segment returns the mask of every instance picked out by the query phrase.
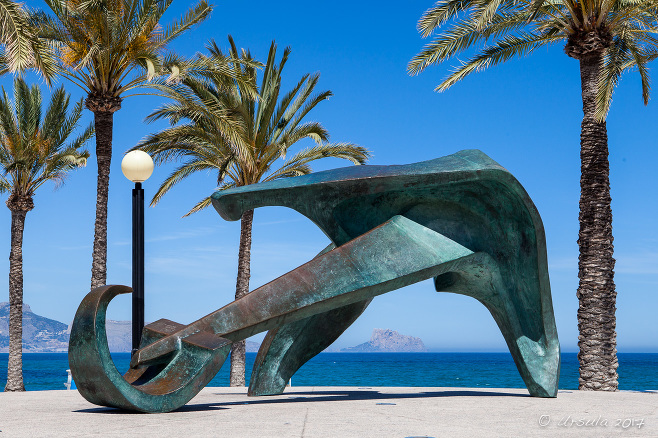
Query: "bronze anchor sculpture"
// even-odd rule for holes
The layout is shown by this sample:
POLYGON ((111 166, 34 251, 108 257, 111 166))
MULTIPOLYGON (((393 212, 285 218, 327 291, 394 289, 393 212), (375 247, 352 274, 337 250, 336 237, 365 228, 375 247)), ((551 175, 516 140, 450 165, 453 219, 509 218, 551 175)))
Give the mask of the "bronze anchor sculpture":
POLYGON ((467 150, 442 158, 404 166, 361 166, 345 168, 216 192, 212 203, 225 220, 238 220, 245 211, 263 206, 285 206, 295 209, 318 225, 333 243, 307 263, 187 326, 163 319, 145 326, 140 348, 132 358, 130 370, 121 377, 111 360, 105 332, 105 313, 110 300, 118 294, 132 292, 127 286, 105 286, 91 291, 83 300, 74 319, 69 349, 71 371, 81 394, 91 403, 144 412, 169 412, 187 403, 214 377, 227 357, 231 343, 268 330, 255 362, 248 395, 272 395, 282 393, 289 378, 307 361, 330 345, 355 321, 375 296, 433 277, 436 290, 470 295, 486 305, 502 332, 519 371, 532 397, 556 397, 560 363, 560 352, 551 299, 543 225, 536 208, 516 178, 480 151, 467 150))

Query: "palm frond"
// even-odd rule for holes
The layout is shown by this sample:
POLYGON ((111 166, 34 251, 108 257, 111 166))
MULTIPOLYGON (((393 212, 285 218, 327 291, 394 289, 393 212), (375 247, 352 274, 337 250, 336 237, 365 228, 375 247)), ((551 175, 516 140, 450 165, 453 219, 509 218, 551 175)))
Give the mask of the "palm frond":
POLYGON ((182 217, 186 217, 192 214, 202 210, 208 207, 212 204, 210 195, 200 201, 187 213, 182 217))
POLYGON ((448 0, 446 1, 440 1, 436 2, 435 6, 424 13, 418 23, 417 28, 423 37, 428 37, 438 28, 461 12, 468 10, 470 6, 478 0, 448 0))
POLYGON ((33 37, 29 27, 29 14, 22 8, 20 4, 11 0, 0 0, 0 44, 4 45, 4 50, 10 72, 19 72, 30 67, 33 61, 32 42, 33 37))
POLYGON ((157 38, 157 44, 161 47, 166 45, 179 36, 184 32, 207 18, 210 14, 212 10, 212 6, 206 1, 202 0, 194 7, 188 10, 185 16, 178 21, 167 26, 161 37, 157 38))
POLYGON ((502 12, 493 16, 485 28, 481 28, 478 19, 468 19, 460 20, 430 43, 425 46, 421 52, 414 56, 408 65, 407 70, 410 74, 415 75, 425 70, 428 66, 438 64, 451 58, 477 44, 502 35, 518 31, 527 26, 528 13, 510 13, 502 12))
POLYGON ((323 158, 338 158, 348 160, 357 165, 365 164, 372 155, 366 148, 349 143, 336 143, 319 145, 300 151, 287 161, 278 169, 266 177, 263 181, 271 181, 277 179, 307 174, 311 172, 310 163, 323 158))
POLYGON ((213 163, 200 160, 190 160, 177 168, 169 175, 161 185, 153 197, 150 204, 151 206, 155 206, 169 190, 170 190, 178 183, 196 172, 204 170, 211 170, 216 167, 213 163))
POLYGON ((471 73, 478 72, 506 61, 515 56, 521 57, 529 54, 541 46, 559 41, 564 39, 562 35, 531 34, 531 33, 520 32, 519 36, 511 35, 505 37, 494 45, 487 48, 477 55, 468 61, 464 62, 447 77, 435 90, 438 91, 444 91, 471 73))
POLYGON ((322 125, 317 122, 309 122, 296 127, 293 131, 287 132, 281 139, 282 147, 286 148, 305 138, 311 138, 316 144, 321 145, 329 140, 329 133, 322 125))
POLYGON ((298 126, 308 114, 312 110, 321 102, 329 99, 332 95, 332 91, 324 91, 311 97, 309 101, 304 103, 304 106, 295 114, 294 118, 291 123, 285 127, 285 130, 281 133, 281 137, 285 138, 291 135, 298 127, 298 126))

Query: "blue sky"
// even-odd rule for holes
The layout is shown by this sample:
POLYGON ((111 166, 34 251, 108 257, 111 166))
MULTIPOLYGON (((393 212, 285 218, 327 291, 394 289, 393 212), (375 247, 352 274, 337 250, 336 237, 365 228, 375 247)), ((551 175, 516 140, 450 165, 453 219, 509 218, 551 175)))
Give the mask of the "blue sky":
MULTIPOLYGON (((526 59, 515 60, 468 78, 442 94, 432 91, 449 70, 450 64, 431 68, 416 78, 406 75, 406 64, 426 43, 415 30, 416 22, 433 1, 381 2, 328 2, 217 2, 211 18, 178 40, 172 47, 186 56, 202 50, 210 37, 226 48, 228 34, 263 61, 272 40, 293 50, 283 75, 288 89, 306 72, 321 72, 319 88, 333 90, 334 96, 314 109, 309 119, 324 123, 334 141, 348 141, 368 147, 374 154, 371 165, 416 163, 470 148, 479 148, 509 170, 526 188, 542 216, 546 230, 550 276, 557 324, 563 351, 577 351, 577 251, 579 180, 579 137, 582 114, 578 62, 564 55, 561 45, 541 49, 526 59)), ((658 234, 656 230, 658 177, 654 169, 657 160, 658 108, 653 102, 643 107, 638 74, 626 74, 617 90, 608 120, 618 300, 617 325, 619 351, 658 352, 658 329, 654 321, 658 308, 658 234)), ((233 300, 240 223, 223 221, 213 209, 181 218, 198 200, 214 191, 215 174, 198 174, 171 191, 155 208, 146 209, 146 320, 166 318, 187 324, 233 300)), ((96 166, 91 143, 92 158, 86 168, 71 174, 63 188, 42 187, 35 197, 35 209, 27 215, 24 246, 24 298, 36 313, 68 323, 89 287, 96 187, 96 166)), ((434 291, 429 281, 376 298, 365 313, 334 345, 341 348, 367 341, 374 328, 389 328, 421 338, 430 349, 440 351, 507 351, 502 337, 487 309, 471 298, 434 291)), ((161 98, 138 96, 126 99, 114 118, 114 155, 110 180, 108 283, 131 283, 131 186, 119 170, 123 153, 145 136, 164 127, 164 123, 145 124, 142 119, 163 102, 161 98)), ((256 210, 252 254, 252 289, 302 264, 327 245, 327 239, 313 224, 297 213, 280 207, 256 210)), ((109 307, 109 319, 130 319, 130 297, 117 297, 109 307)), ((149 200, 173 166, 158 167, 144 186, 149 200)), ((10 213, 0 213, 0 250, 9 253, 10 213)), ((177 0, 168 12, 165 23, 183 14, 189 3, 177 0)), ((349 163, 331 159, 317 164, 315 170, 335 168, 349 163)), ((73 84, 62 82, 77 100, 83 95, 73 84)), ((8 272, 8 257, 0 257, 0 272, 8 272)), ((0 84, 11 89, 11 77, 2 77, 0 84)), ((9 299, 5 280, 0 301, 9 299)), ((84 122, 92 121, 92 114, 85 111, 84 122)))

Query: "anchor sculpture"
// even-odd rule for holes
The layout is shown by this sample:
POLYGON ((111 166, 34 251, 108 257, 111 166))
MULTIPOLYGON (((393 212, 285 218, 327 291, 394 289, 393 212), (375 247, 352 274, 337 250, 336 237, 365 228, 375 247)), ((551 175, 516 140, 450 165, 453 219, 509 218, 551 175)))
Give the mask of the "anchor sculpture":
POLYGON ((225 220, 238 220, 244 211, 264 206, 284 206, 294 209, 314 222, 333 243, 309 262, 187 326, 163 319, 145 326, 140 348, 134 355, 128 373, 120 375, 110 358, 105 329, 105 316, 108 303, 118 294, 132 292, 127 286, 104 286, 91 291, 80 304, 72 327, 69 351, 70 367, 80 393, 93 404, 145 412, 168 412, 185 404, 213 378, 229 354, 231 343, 269 330, 260 348, 250 381, 249 395, 272 395, 282 393, 288 380, 304 363, 330 345, 357 319, 374 297, 432 277, 436 290, 469 295, 485 305, 498 325, 531 396, 556 397, 560 363, 560 351, 553 313, 547 265, 544 229, 538 211, 521 185, 509 172, 478 150, 468 150, 430 161, 400 166, 355 166, 216 192, 212 198, 214 207, 225 220))

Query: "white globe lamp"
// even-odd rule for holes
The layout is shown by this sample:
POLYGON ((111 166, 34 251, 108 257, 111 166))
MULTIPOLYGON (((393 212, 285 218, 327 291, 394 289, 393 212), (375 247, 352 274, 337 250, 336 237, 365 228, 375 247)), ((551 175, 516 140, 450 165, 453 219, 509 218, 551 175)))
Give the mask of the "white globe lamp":
POLYGON ((145 181, 152 175, 154 168, 154 164, 152 159, 149 154, 140 150, 135 150, 126 154, 123 159, 121 165, 122 172, 126 178, 135 183, 140 183, 145 181))

